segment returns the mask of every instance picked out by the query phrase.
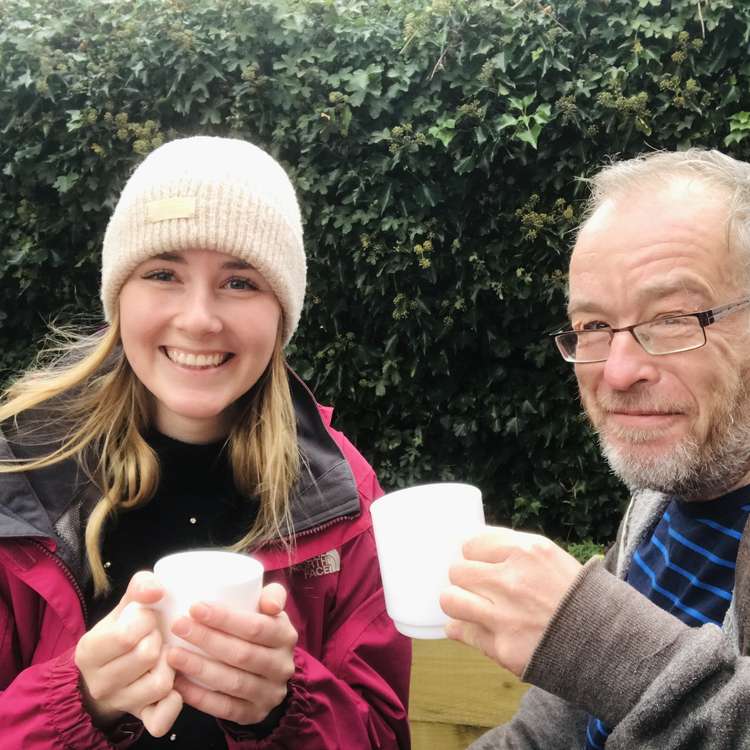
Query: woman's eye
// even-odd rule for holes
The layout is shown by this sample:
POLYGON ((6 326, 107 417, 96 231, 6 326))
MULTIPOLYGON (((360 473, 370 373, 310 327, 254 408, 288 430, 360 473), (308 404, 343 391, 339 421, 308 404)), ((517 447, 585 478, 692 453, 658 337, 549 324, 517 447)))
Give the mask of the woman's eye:
POLYGON ((253 283, 250 279, 243 277, 231 277, 225 284, 226 287, 233 290, 252 290, 257 289, 257 285, 253 283))
POLYGON ((156 270, 144 274, 143 278, 148 280, 152 280, 164 282, 172 281, 175 275, 173 271, 167 270, 156 270))

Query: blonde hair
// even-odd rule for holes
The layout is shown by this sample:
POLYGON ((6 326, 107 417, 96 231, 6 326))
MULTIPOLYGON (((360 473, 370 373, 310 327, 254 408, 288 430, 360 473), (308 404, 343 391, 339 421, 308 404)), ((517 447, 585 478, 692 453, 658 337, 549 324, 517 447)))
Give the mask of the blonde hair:
MULTIPOLYGON (((10 420, 18 427, 18 417, 41 407, 45 426, 61 426, 65 435, 54 450, 38 458, 0 462, 0 474, 41 469, 68 459, 75 459, 101 493, 88 518, 85 530, 85 546, 96 595, 108 592, 110 587, 101 556, 101 539, 106 521, 118 512, 145 504, 154 496, 159 484, 159 463, 156 455, 143 436, 150 423, 151 398, 132 370, 119 344, 119 322, 116 315, 109 327, 90 336, 53 328, 53 336, 38 358, 36 364, 9 387, 0 398, 0 425, 10 420)), ((236 417, 226 443, 235 486, 244 497, 259 497, 259 511, 254 525, 231 548, 238 551, 254 544, 278 541, 289 545, 290 523, 290 495, 300 469, 295 420, 280 333, 268 368, 255 386, 238 401, 236 417)))

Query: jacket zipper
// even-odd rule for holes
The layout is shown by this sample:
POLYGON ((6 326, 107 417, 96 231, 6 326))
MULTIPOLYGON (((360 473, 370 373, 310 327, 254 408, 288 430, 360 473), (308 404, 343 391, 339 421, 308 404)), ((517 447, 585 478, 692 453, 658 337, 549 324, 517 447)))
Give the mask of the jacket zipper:
POLYGON ((293 538, 315 534, 325 530, 341 522, 354 519, 358 517, 357 515, 342 515, 322 524, 318 525, 297 533, 293 534, 293 538))
MULTIPOLYGON (((283 543, 294 544, 294 540, 300 537, 306 536, 318 533, 327 529, 341 522, 354 519, 358 517, 357 515, 341 515, 324 523, 310 528, 300 532, 297 532, 290 536, 283 537, 283 543)), ((257 551, 262 552, 266 547, 270 543, 266 542, 259 545, 261 546, 248 548, 248 552, 252 554, 257 551)), ((290 564, 294 565, 297 563, 292 563, 290 558, 290 564)))
POLYGON ((58 556, 53 553, 41 542, 35 539, 29 540, 36 546, 43 551, 46 556, 52 559, 71 583, 81 605, 86 628, 88 625, 88 611, 83 593, 77 581, 68 567, 58 556))

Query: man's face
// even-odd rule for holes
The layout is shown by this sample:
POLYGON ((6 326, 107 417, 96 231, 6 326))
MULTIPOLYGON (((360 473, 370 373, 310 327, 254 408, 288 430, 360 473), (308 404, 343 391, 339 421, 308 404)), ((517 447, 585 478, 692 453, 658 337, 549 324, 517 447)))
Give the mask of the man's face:
MULTIPOLYGON (((583 406, 597 433, 604 453, 616 474, 632 489, 648 488, 681 495, 687 499, 708 499, 747 482, 750 477, 750 398, 745 383, 750 367, 750 348, 747 313, 737 313, 706 328, 707 345, 693 351, 657 356, 647 354, 628 331, 615 334, 607 362, 575 365, 583 406)), ((740 299, 745 295, 739 265, 729 251, 727 240, 727 202, 723 195, 699 183, 679 177, 667 185, 619 196, 601 205, 581 231, 571 259, 569 314, 573 328, 585 328, 600 321, 616 328, 666 316, 699 311, 740 299)))

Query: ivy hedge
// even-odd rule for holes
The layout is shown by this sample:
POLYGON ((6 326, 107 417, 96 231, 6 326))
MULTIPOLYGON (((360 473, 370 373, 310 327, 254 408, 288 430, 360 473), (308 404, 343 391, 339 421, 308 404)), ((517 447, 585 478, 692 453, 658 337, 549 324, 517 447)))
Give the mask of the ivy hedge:
POLYGON ((324 402, 335 402, 339 422, 374 465, 388 488, 432 480, 461 479, 482 487, 491 519, 539 530, 570 541, 610 539, 626 493, 609 474, 582 415, 571 373, 545 334, 564 321, 567 256, 586 190, 582 179, 611 155, 630 156, 647 149, 708 145, 750 158, 750 6, 727 0, 286 0, 2 0, 0 24, 0 380, 28 363, 49 319, 66 320, 82 310, 97 320, 100 239, 124 179, 143 155, 172 136, 205 133, 244 137, 273 152, 291 172, 303 205, 310 270, 306 311, 289 357, 324 402))

